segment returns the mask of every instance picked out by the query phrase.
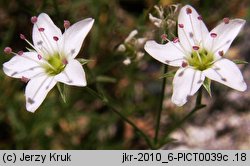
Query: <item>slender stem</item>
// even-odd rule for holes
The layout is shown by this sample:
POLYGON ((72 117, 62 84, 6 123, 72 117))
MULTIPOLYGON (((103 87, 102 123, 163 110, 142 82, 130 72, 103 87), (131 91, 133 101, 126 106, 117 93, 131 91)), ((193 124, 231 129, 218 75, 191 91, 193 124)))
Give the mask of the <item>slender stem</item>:
MULTIPOLYGON (((157 112, 157 116, 155 128, 154 144, 157 145, 158 141, 158 139, 160 124, 161 116, 163 104, 165 91, 166 77, 164 77, 162 83, 162 87, 160 99, 160 103, 159 108, 157 112)), ((167 73, 168 69, 168 67, 169 66, 165 65, 164 66, 163 74, 167 73)))
POLYGON ((186 121, 188 119, 196 112, 201 109, 207 106, 202 104, 201 105, 202 93, 202 88, 200 88, 200 91, 199 89, 198 94, 196 100, 196 104, 195 106, 183 119, 176 123, 176 125, 175 125, 167 131, 166 136, 165 134, 165 138, 167 136, 176 129, 181 127, 186 121))
POLYGON ((118 110, 113 104, 108 101, 108 99, 103 96, 99 95, 96 91, 88 87, 84 88, 91 94, 96 97, 98 98, 104 103, 111 108, 111 110, 115 113, 122 119, 134 128, 134 129, 138 134, 142 136, 142 137, 146 142, 148 146, 152 149, 154 149, 153 145, 152 145, 151 141, 147 135, 135 125, 132 121, 127 118, 119 111, 118 110))

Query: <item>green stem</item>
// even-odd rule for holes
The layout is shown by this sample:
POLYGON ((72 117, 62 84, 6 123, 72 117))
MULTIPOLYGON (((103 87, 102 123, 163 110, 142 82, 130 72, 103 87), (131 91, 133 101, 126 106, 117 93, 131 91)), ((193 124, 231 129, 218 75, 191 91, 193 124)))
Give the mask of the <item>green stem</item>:
POLYGON ((132 121, 127 118, 119 111, 118 110, 113 104, 108 101, 108 99, 103 96, 99 95, 96 91, 88 87, 85 87, 85 88, 89 93, 98 98, 104 103, 111 108, 111 110, 115 113, 122 119, 134 128, 134 129, 138 134, 142 136, 142 137, 146 142, 148 146, 152 149, 153 149, 153 145, 152 145, 151 141, 147 135, 135 125, 132 121))
POLYGON ((196 100, 196 104, 195 106, 183 119, 176 123, 177 124, 173 126, 175 127, 170 128, 165 135, 164 139, 165 138, 172 132, 176 130, 176 129, 181 127, 186 121, 188 119, 196 112, 201 109, 207 106, 202 104, 201 105, 202 93, 202 88, 200 88, 200 91, 199 89, 198 94, 196 100))
MULTIPOLYGON (((165 91, 166 77, 164 77, 162 83, 162 87, 160 99, 160 104, 159 108, 157 112, 157 116, 156 121, 155 130, 154 143, 156 146, 158 142, 158 138, 160 125, 161 116, 163 104, 165 91)), ((165 65, 164 66, 163 74, 167 73, 168 69, 168 67, 169 66, 165 65)))

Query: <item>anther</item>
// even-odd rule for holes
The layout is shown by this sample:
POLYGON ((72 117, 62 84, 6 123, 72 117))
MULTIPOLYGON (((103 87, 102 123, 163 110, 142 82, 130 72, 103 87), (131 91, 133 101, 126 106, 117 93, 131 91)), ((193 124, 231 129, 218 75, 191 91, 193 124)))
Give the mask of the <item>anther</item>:
POLYGON ((39 33, 40 32, 42 32, 46 29, 42 28, 38 28, 39 33))
POLYGON ((42 58, 42 57, 39 53, 37 56, 40 61, 42 58))
POLYGON ((22 54, 23 56, 23 51, 18 51, 18 53, 17 54, 21 56, 22 54))
POLYGON ((218 52, 220 56, 223 56, 224 55, 224 51, 223 50, 218 52))
POLYGON ((21 34, 20 35, 20 39, 25 40, 26 39, 25 35, 21 34))
POLYGON ((228 19, 230 18, 224 18, 223 21, 225 24, 228 24, 230 20, 228 19))
POLYGON ((177 37, 176 36, 173 40, 174 44, 175 43, 179 42, 179 38, 177 37))
POLYGON ((70 27, 70 21, 66 20, 64 20, 64 28, 67 29, 70 27))
POLYGON ((66 65, 68 64, 68 62, 66 58, 65 57, 62 61, 63 64, 66 65))
POLYGON ((192 9, 190 8, 186 8, 186 12, 187 14, 191 14, 192 13, 192 9))
POLYGON ((167 40, 167 35, 166 34, 162 34, 161 37, 162 40, 167 41, 168 39, 167 40))
POLYGON ((29 80, 29 78, 22 76, 21 79, 22 82, 27 83, 29 80))
POLYGON ((213 38, 216 38, 217 36, 217 34, 216 33, 212 33, 209 35, 213 38))
POLYGON ((192 46, 193 50, 197 51, 198 49, 199 51, 199 46, 193 46, 193 48, 192 46))
POLYGON ((182 64, 183 69, 184 68, 188 66, 188 63, 183 61, 182 64))
POLYGON ((37 21, 37 17, 35 16, 34 16, 32 18, 31 16, 31 21, 34 25, 37 21))
POLYGON ((6 54, 11 54, 12 52, 12 48, 10 47, 6 47, 5 46, 4 51, 6 54))
POLYGON ((54 41, 58 41, 60 39, 56 36, 53 36, 54 41))
POLYGON ((203 19, 201 15, 200 14, 197 18, 199 19, 197 20, 202 20, 203 19))
POLYGON ((179 28, 184 28, 184 25, 182 24, 178 24, 179 28))

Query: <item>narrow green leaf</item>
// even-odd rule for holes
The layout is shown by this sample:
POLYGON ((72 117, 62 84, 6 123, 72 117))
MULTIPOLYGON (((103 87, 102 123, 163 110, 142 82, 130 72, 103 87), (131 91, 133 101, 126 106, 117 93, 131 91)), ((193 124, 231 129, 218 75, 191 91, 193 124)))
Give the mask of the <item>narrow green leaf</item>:
POLYGON ((208 93, 210 97, 212 97, 211 92, 211 80, 209 78, 205 78, 204 82, 203 83, 204 88, 205 88, 208 93))
POLYGON ((107 76, 101 75, 102 76, 97 76, 96 81, 101 82, 111 83, 115 83, 117 80, 115 78, 107 76))
POLYGON ((66 100, 66 89, 65 91, 66 87, 65 88, 66 85, 65 84, 57 83, 57 87, 60 94, 64 103, 68 102, 66 100))
POLYGON ((77 58, 77 60, 82 64, 80 65, 84 65, 92 61, 94 60, 92 60, 81 58, 77 58))
POLYGON ((232 61, 236 64, 248 64, 248 62, 247 61, 239 60, 234 60, 232 61))
POLYGON ((165 78, 165 77, 168 78, 174 77, 176 71, 170 71, 166 73, 161 76, 160 79, 165 78))

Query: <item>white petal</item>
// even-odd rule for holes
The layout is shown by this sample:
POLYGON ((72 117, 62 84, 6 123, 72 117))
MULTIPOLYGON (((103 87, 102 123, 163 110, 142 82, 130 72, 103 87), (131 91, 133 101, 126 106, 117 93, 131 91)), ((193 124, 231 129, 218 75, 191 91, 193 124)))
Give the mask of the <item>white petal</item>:
POLYGON ((181 65, 184 60, 185 55, 182 49, 178 43, 176 43, 170 42, 164 45, 163 44, 159 44, 154 41, 147 41, 144 47, 147 53, 157 60, 163 63, 173 66, 181 66, 181 65))
POLYGON ((203 44, 206 37, 209 33, 207 29, 207 28, 202 20, 203 19, 198 19, 200 16, 192 6, 188 5, 185 5, 180 11, 180 13, 178 17, 178 24, 183 24, 184 28, 180 28, 178 25, 178 36, 180 40, 181 43, 185 49, 187 51, 191 52, 192 50, 192 46, 199 46, 202 42, 203 44), (192 12, 189 14, 187 14, 187 8, 191 9, 192 12))
POLYGON ((184 105, 187 101, 187 97, 190 96, 194 95, 198 90, 202 84, 205 78, 204 74, 200 71, 192 69, 193 68, 180 68, 176 73, 173 82, 173 89, 172 102, 179 106, 180 106, 184 105))
POLYGON ((67 29, 63 35, 64 40, 62 44, 61 45, 62 48, 66 54, 66 55, 70 55, 70 57, 75 58, 79 52, 81 48, 83 42, 88 33, 92 27, 94 22, 94 19, 90 18, 88 18, 74 24, 67 29))
POLYGON ((33 43, 36 48, 40 48, 43 47, 42 49, 48 54, 54 54, 52 53, 58 52, 58 46, 57 42, 53 38, 55 36, 59 38, 59 40, 61 40, 62 34, 61 30, 56 26, 47 14, 43 13, 41 13, 38 17, 36 22, 33 27, 32 37, 33 39, 33 43), (38 28, 44 28, 44 31, 42 32, 39 31, 38 28), (42 46, 41 44, 42 41, 42 46))
POLYGON ((49 77, 45 75, 38 77, 35 78, 30 80, 27 85, 25 90, 26 102, 26 109, 30 112, 35 112, 35 111, 41 104, 47 95, 50 90, 55 86, 56 82, 54 79, 54 77, 49 77))
POLYGON ((214 63, 214 64, 212 67, 204 71, 204 75, 209 78, 216 81, 228 86, 239 91, 245 91, 247 88, 247 86, 239 69, 236 65, 236 64, 231 61, 227 59, 221 59, 214 63))
POLYGON ((55 78, 58 81, 69 85, 80 86, 86 86, 86 80, 85 73, 82 66, 79 61, 72 59, 74 60, 70 60, 64 70, 64 71, 57 75, 55 78))
POLYGON ((25 77, 30 79, 31 78, 39 74, 40 73, 44 73, 44 69, 41 66, 39 61, 37 57, 37 53, 35 52, 24 52, 23 55, 17 55, 7 62, 3 64, 3 70, 6 75, 11 76, 9 77, 20 78, 25 77))
POLYGON ((240 19, 232 19, 234 20, 230 20, 228 24, 226 24, 223 22, 221 23, 213 29, 207 37, 206 43, 205 46, 208 49, 206 50, 210 50, 213 52, 214 52, 219 56, 218 52, 222 50, 225 54, 233 41, 238 34, 241 29, 245 23, 247 21, 240 19), (213 33, 217 34, 217 38, 216 36, 214 39, 209 35, 212 33, 213 33))

